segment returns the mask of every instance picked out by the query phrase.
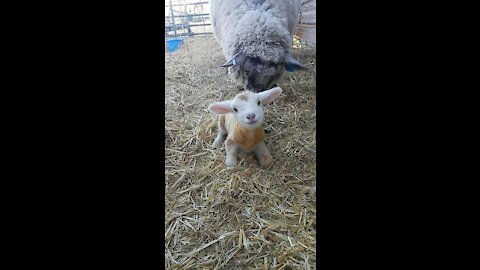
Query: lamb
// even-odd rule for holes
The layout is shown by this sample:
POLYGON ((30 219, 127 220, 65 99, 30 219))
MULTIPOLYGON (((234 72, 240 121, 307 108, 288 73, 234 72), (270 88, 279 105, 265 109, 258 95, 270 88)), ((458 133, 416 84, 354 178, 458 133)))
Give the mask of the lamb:
POLYGON ((297 69, 306 69, 306 67, 297 61, 290 52, 293 42, 293 32, 298 22, 301 3, 301 0, 210 0, 212 25, 214 34, 221 47, 227 62, 220 67, 228 67, 228 72, 231 78, 248 90, 256 93, 271 88, 282 76, 285 70, 292 72, 297 69))
POLYGON ((253 151, 258 160, 260 165, 265 168, 271 165, 273 160, 265 143, 264 138, 264 131, 261 126, 264 119, 264 114, 262 105, 269 104, 278 98, 282 92, 281 87, 276 87, 269 90, 258 93, 244 91, 236 96, 233 100, 218 102, 209 105, 208 110, 213 113, 219 115, 218 122, 218 134, 212 145, 219 148, 225 140, 226 158, 226 163, 228 167, 233 167, 238 164, 237 156, 241 149, 251 152, 253 151))

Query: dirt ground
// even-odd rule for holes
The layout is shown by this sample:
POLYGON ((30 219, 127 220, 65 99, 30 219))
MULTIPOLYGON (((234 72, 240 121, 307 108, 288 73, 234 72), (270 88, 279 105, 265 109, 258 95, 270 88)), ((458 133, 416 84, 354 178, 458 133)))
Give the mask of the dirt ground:
POLYGON ((216 124, 217 118, 206 109, 210 103, 232 98, 241 91, 239 86, 229 80, 226 69, 218 67, 225 62, 221 49, 213 36, 187 39, 184 45, 174 53, 166 53, 165 68, 165 213, 165 269, 316 269, 316 263, 316 132, 316 71, 315 48, 298 48, 293 50, 293 55, 301 62, 309 66, 308 70, 288 74, 278 84, 283 90, 281 97, 271 105, 265 106, 265 140, 275 161, 269 169, 261 169, 252 154, 242 153, 239 158, 240 164, 228 170, 225 164, 225 150, 211 147, 217 131, 216 124))

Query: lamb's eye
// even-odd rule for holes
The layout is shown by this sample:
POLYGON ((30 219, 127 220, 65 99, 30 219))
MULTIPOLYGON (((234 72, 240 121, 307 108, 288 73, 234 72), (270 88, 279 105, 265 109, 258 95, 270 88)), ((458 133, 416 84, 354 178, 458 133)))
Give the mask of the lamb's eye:
POLYGON ((260 101, 258 101, 258 106, 260 106, 260 101))
POLYGON ((235 112, 237 112, 239 111, 235 108, 233 108, 235 112))

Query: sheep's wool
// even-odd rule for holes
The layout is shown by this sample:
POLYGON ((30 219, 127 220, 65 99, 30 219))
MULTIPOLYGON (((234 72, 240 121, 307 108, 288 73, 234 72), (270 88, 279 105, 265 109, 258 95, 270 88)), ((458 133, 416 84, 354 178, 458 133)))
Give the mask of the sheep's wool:
POLYGON ((291 48, 293 31, 298 21, 298 15, 300 7, 300 0, 211 0, 211 5, 212 23, 214 27, 214 32, 217 39, 221 45, 225 58, 230 59, 236 52, 240 51, 244 52, 247 56, 259 58, 263 61, 277 63, 284 61, 285 53, 291 48))

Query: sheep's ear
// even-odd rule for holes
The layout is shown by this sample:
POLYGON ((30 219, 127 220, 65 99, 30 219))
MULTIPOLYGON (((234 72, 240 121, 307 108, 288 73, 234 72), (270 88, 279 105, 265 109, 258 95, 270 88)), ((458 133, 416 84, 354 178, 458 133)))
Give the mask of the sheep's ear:
POLYGON ((277 87, 270 89, 257 94, 260 98, 263 104, 267 104, 271 103, 277 99, 280 95, 282 93, 282 89, 280 87, 277 87))
POLYGON ((219 67, 226 67, 235 66, 239 65, 245 61, 246 57, 246 55, 242 52, 238 53, 236 53, 231 59, 224 64, 219 67))
POLYGON ((208 110, 213 113, 218 114, 223 114, 231 112, 233 112, 231 101, 222 101, 224 102, 220 102, 214 103, 209 105, 208 110))
POLYGON ((287 71, 292 72, 296 70, 297 69, 308 69, 307 67, 299 62, 288 52, 285 55, 284 64, 285 62, 285 67, 287 71))

